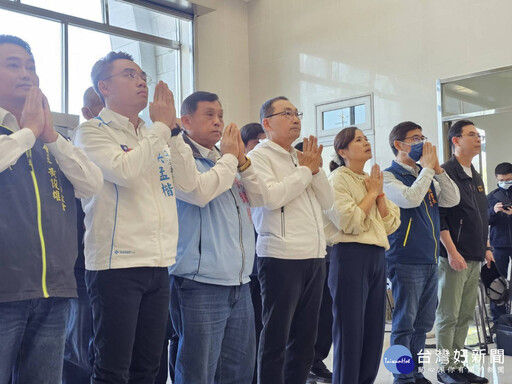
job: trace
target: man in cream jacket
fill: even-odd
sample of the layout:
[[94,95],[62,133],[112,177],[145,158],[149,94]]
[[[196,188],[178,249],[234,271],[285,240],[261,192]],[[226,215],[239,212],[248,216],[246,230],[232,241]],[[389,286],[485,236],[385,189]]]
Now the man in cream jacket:
[[169,282],[167,267],[174,263],[178,236],[178,227],[175,196],[175,187],[187,191],[196,187],[197,175],[190,148],[184,142],[177,127],[173,96],[165,83],[161,82],[156,85],[154,99],[149,108],[153,125],[150,130],[138,116],[139,112],[146,107],[148,97],[147,76],[128,54],[121,52],[112,52],[94,64],[91,75],[95,89],[106,105],[97,118],[85,122],[77,129],[76,142],[101,169],[104,175],[104,186],[98,195],[82,201],[86,216],[85,253],[86,279],[93,315],[95,362],[91,383],[118,383],[137,382],[152,383],[157,373],[168,318]]
[[[259,279],[261,284],[263,307],[263,328],[260,339],[258,358],[258,382],[281,384],[286,382],[305,383],[313,360],[320,304],[325,276],[325,252],[326,247],[321,210],[330,208],[333,201],[332,191],[324,172],[320,167],[322,146],[317,147],[315,138],[304,139],[304,152],[296,151],[291,145],[300,135],[302,114],[298,112],[294,105],[284,97],[277,97],[263,103],[260,112],[260,117],[268,139],[261,142],[248,154],[255,168],[268,188],[263,207],[252,208],[253,219],[258,236],[257,245]],[[246,188],[250,198],[252,192],[251,188]]]

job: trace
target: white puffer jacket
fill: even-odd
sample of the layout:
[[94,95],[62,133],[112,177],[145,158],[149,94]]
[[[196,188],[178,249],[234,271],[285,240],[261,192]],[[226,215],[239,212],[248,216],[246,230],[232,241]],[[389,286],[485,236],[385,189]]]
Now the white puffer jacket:
[[[268,189],[263,207],[251,208],[254,223],[258,236],[256,253],[261,257],[272,257],[284,259],[298,259],[321,258],[325,256],[326,250],[326,244],[323,226],[322,210],[331,208],[333,201],[333,192],[323,169],[313,176],[309,168],[298,164],[297,152],[294,148],[289,152],[277,144],[269,140],[263,140],[248,154],[255,168],[259,175],[264,181]],[[251,190],[246,187],[246,191],[250,196]]]
[[175,187],[187,191],[194,189],[197,183],[197,173],[190,147],[185,144],[181,135],[171,138],[171,131],[165,124],[157,122],[149,129],[141,122],[137,128],[137,132],[126,117],[108,109],[103,109],[97,118],[89,120],[78,127],[74,143],[84,150],[91,160],[100,167],[104,176],[104,186],[98,194],[91,198],[83,199],[82,203],[85,214],[85,264],[87,270],[99,270],[138,267],[166,267],[175,263],[178,236],[178,225],[175,195]]

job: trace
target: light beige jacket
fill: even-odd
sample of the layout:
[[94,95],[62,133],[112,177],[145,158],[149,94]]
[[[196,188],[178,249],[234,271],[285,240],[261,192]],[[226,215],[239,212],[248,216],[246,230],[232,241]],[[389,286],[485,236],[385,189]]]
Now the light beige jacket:
[[364,181],[368,174],[361,175],[355,173],[346,167],[342,166],[333,171],[329,176],[329,181],[334,191],[334,203],[331,209],[324,211],[324,227],[328,244],[331,245],[342,242],[354,242],[380,246],[389,250],[388,235],[392,234],[400,225],[400,208],[386,198],[389,214],[383,219],[380,215],[376,203],[372,206],[368,215],[358,206],[367,193]]

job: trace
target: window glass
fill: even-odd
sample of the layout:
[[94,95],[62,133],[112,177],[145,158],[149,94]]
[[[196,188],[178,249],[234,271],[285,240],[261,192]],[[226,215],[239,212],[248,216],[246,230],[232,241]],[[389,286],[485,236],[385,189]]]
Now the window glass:
[[147,8],[136,6],[116,0],[108,0],[109,16],[109,22],[111,25],[153,35],[172,40],[178,40],[177,31],[177,18],[147,9]]
[[37,0],[22,0],[21,2],[26,4],[73,16],[98,22],[102,22],[103,21],[101,0],[43,0],[45,1]]
[[[132,56],[134,60],[152,79],[152,83],[148,85],[149,91],[149,101],[153,99],[154,88],[157,82],[161,80],[167,83],[176,96],[177,94],[178,82],[178,51],[132,40],[116,36],[112,36],[79,28],[69,27],[69,34],[69,112],[80,115],[83,101],[83,94],[88,87],[92,85],[90,74],[92,67],[97,60],[113,50],[126,52]],[[141,114],[143,119],[149,124],[150,123],[148,107]],[[179,95],[174,100],[179,101]]]

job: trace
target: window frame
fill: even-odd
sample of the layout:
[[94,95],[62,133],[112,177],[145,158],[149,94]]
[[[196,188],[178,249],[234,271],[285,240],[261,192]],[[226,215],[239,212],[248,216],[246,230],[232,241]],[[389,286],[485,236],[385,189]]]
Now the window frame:
[[[21,0],[0,0],[0,9],[1,9],[61,23],[61,41],[62,57],[61,74],[62,90],[61,109],[65,114],[69,113],[69,73],[68,69],[69,51],[69,41],[68,30],[69,26],[73,26],[124,38],[143,43],[147,43],[178,51],[179,59],[179,64],[177,69],[179,72],[179,82],[177,99],[181,101],[181,92],[184,75],[183,72],[182,44],[178,41],[164,38],[115,26],[109,25],[109,17],[108,0],[101,0],[103,11],[103,23],[85,19],[54,11],[22,3]],[[131,5],[146,8],[150,10],[168,15],[180,19],[189,21],[193,24],[194,21],[193,16],[176,10],[169,9],[163,6],[136,3],[132,1],[121,0]],[[193,64],[194,66],[193,52],[193,48],[186,52],[193,57],[186,59],[186,63],[191,63],[192,87],[195,80]],[[178,37],[183,36],[181,23],[178,23]],[[193,34],[194,28],[192,24],[191,30],[193,35],[189,38],[194,45],[194,38]]]

